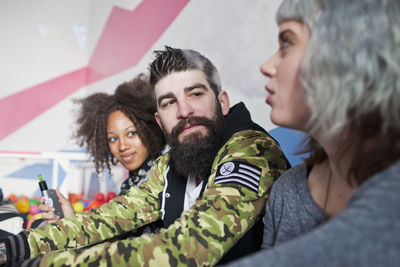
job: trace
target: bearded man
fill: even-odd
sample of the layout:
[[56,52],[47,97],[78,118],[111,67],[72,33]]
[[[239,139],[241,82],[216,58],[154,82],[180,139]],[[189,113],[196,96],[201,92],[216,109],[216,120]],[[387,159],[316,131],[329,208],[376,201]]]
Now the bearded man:
[[[251,121],[250,114],[242,102],[230,108],[228,95],[221,88],[218,71],[207,58],[195,51],[167,47],[162,51],[155,51],[156,58],[150,65],[150,82],[157,107],[155,118],[165,134],[170,150],[156,160],[145,181],[138,186],[130,189],[125,196],[120,196],[97,209],[60,220],[57,224],[21,233],[18,238],[12,239],[15,250],[13,261],[21,254],[26,258],[38,257],[46,253],[42,259],[36,259],[35,264],[75,265],[81,263],[88,265],[179,266],[208,266],[227,262],[258,250],[261,245],[263,230],[261,218],[271,185],[289,165],[278,144],[259,126]],[[136,237],[120,237],[128,232],[146,226],[158,225],[161,229]],[[62,252],[48,252],[61,249],[67,250]]]

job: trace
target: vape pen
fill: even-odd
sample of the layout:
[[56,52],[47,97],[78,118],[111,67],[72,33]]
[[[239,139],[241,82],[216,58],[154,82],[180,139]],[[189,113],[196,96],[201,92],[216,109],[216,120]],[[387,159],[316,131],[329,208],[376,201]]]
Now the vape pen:
[[39,179],[39,186],[44,200],[44,204],[50,207],[54,207],[55,209],[54,214],[58,215],[60,219],[61,218],[64,218],[61,206],[55,190],[53,189],[48,189],[46,182],[42,179],[42,175],[40,174],[38,175]]

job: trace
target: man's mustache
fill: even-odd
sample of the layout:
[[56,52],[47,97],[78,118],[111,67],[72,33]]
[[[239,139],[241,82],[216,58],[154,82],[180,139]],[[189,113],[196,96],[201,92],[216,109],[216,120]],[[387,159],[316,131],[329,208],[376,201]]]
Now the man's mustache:
[[194,116],[182,120],[173,128],[171,132],[171,136],[176,137],[181,133],[187,124],[191,125],[202,125],[207,127],[208,126],[212,125],[212,120],[205,117],[198,116]]

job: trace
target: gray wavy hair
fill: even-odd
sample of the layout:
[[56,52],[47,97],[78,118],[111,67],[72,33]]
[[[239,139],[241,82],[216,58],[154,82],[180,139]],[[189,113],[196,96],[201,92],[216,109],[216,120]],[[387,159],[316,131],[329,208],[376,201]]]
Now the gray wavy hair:
[[323,0],[284,0],[280,6],[276,15],[276,21],[279,26],[283,21],[294,20],[299,21],[307,25],[311,29],[315,20],[316,16],[318,15],[322,8]]
[[323,133],[322,140],[328,140],[340,132],[354,121],[368,114],[377,113],[381,119],[381,135],[385,135],[387,128],[394,127],[400,130],[400,13],[398,0],[335,0],[326,2],[326,10],[317,19],[312,29],[312,34],[306,54],[304,58],[301,78],[306,92],[307,99],[312,115],[310,120],[311,132]]
[[312,33],[302,64],[301,74],[300,78],[306,93],[306,99],[311,111],[311,116],[309,125],[311,133],[316,132],[323,135],[321,140],[328,140],[339,133],[355,119],[369,113],[378,112],[382,119],[382,135],[389,126],[400,128],[400,12],[398,0],[332,0],[328,1],[318,0],[285,0],[277,12],[277,19],[278,25],[286,20],[297,20],[302,22],[310,28]]
[[[363,146],[370,140],[376,140],[376,146],[382,146],[381,150],[375,148],[371,149],[382,154],[384,148],[389,151],[390,141],[396,151],[391,157],[392,161],[398,159],[400,151],[397,138],[400,133],[400,0],[285,0],[279,9],[276,17],[278,25],[287,20],[297,20],[308,26],[311,31],[311,37],[301,66],[300,79],[305,91],[305,97],[311,113],[307,129],[312,136],[318,135],[319,142],[327,142],[348,130],[350,134],[345,142],[349,143],[349,139],[356,142],[359,137],[363,137],[359,144]],[[364,155],[368,157],[367,148],[362,148]]]

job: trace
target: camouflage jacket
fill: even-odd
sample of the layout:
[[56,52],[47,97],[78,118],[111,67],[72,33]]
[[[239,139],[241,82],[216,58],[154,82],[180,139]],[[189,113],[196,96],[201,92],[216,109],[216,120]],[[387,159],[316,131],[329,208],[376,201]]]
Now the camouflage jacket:
[[[278,144],[265,133],[253,130],[244,130],[236,133],[221,147],[213,163],[211,173],[204,193],[189,210],[184,211],[179,218],[166,229],[161,229],[160,233],[116,240],[112,238],[161,219],[163,215],[163,206],[159,198],[165,187],[165,177],[170,157],[168,153],[157,159],[147,177],[138,187],[132,187],[125,196],[120,196],[96,209],[60,220],[54,224],[21,233],[26,237],[30,252],[30,258],[42,257],[40,266],[102,265],[135,266],[214,266],[252,226],[262,213],[272,183],[289,166]],[[254,179],[249,184],[248,175],[232,177],[238,173],[238,167],[253,173]]]

